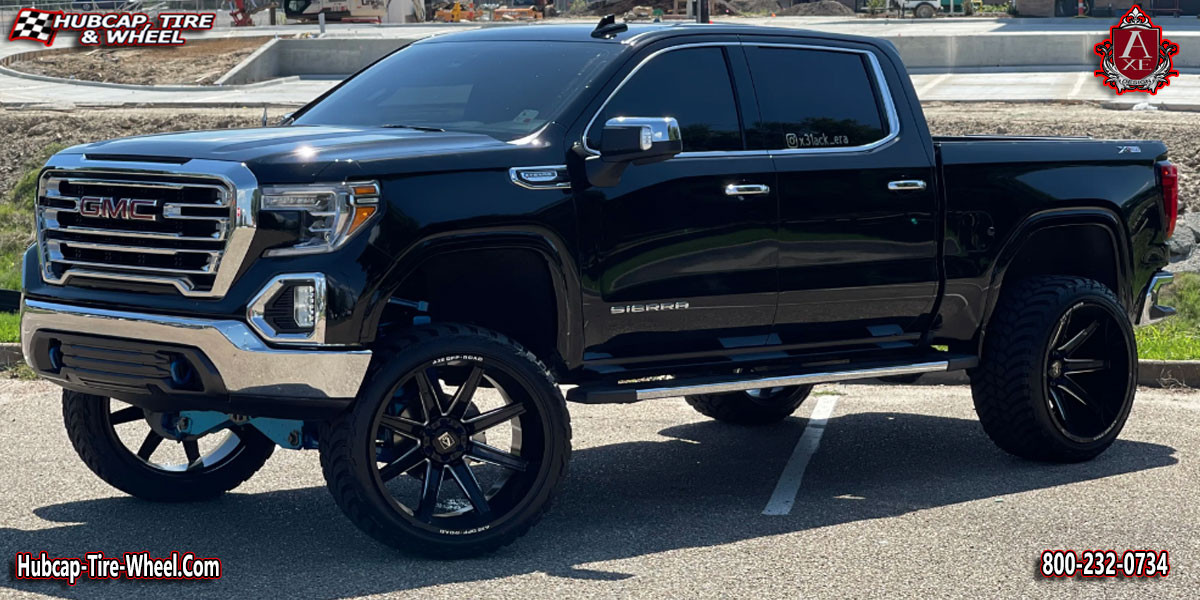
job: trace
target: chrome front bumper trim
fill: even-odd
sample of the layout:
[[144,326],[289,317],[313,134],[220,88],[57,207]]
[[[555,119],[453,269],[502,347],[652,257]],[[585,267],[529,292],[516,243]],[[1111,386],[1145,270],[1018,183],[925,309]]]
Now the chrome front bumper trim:
[[22,350],[30,363],[30,345],[34,333],[42,329],[191,346],[203,351],[216,368],[230,394],[295,398],[352,398],[356,396],[371,359],[371,351],[278,349],[269,347],[247,324],[236,320],[215,320],[187,318],[81,307],[27,299],[23,301],[21,326]]
[[1153,276],[1147,290],[1143,303],[1142,311],[1135,325],[1143,326],[1152,324],[1174,315],[1176,311],[1173,307],[1159,305],[1159,296],[1162,289],[1172,284],[1173,280],[1173,273],[1161,271]]

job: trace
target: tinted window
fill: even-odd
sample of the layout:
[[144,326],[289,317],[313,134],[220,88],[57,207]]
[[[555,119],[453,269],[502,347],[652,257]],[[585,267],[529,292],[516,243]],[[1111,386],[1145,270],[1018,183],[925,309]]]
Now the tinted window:
[[402,124],[487,134],[507,141],[528,135],[555,118],[574,96],[587,89],[592,80],[620,50],[617,44],[598,43],[502,42],[420,42],[389,56],[341,86],[298,118],[298,125],[348,125],[377,126]]
[[594,122],[588,136],[589,147],[598,149],[603,126],[608,119],[619,116],[638,117],[675,117],[680,125],[684,151],[741,150],[743,146],[738,115],[731,82],[723,50],[717,46],[671,51],[655,57],[641,67],[620,89],[604,108]]
[[884,136],[885,126],[867,56],[860,53],[765,47],[746,47],[762,118],[746,132],[751,149],[774,149],[859,146],[879,140]]

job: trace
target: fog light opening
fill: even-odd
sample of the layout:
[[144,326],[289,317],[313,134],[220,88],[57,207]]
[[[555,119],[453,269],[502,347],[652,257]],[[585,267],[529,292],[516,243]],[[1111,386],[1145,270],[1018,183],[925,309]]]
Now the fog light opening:
[[63,353],[60,341],[55,340],[51,342],[48,351],[48,357],[51,368],[54,372],[60,372],[63,366]]
[[195,378],[195,370],[187,360],[178,356],[173,356],[169,364],[169,373],[173,384],[178,387],[190,386]]

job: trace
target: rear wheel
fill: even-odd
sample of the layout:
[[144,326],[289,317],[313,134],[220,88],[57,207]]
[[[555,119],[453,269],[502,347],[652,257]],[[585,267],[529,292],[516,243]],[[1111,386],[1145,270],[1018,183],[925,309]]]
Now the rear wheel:
[[263,466],[274,450],[276,445],[252,427],[238,427],[201,436],[191,436],[181,439],[170,439],[149,424],[148,419],[163,416],[106,397],[63,390],[63,415],[68,435],[77,453],[94,473],[115,488],[145,500],[173,502],[211,499],[236,487],[248,479]]
[[463,558],[491,551],[522,536],[543,516],[566,472],[570,451],[570,424],[563,397],[544,366],[529,352],[499,334],[471,326],[441,325],[414,330],[385,354],[391,358],[373,368],[351,412],[327,425],[321,434],[321,460],[327,483],[339,507],[359,528],[381,542],[405,551],[445,558]]
[[972,372],[971,379],[976,410],[986,433],[1005,451],[1025,458],[1072,463],[1096,457],[1115,441],[1128,417],[1136,389],[1136,346],[1129,318],[1112,291],[1098,282],[1081,277],[1037,277],[1019,283],[1003,296],[989,325],[980,366]]
[[788,386],[724,393],[691,395],[685,397],[686,402],[701,414],[723,422],[745,425],[762,425],[778,422],[788,417],[801,405],[811,392],[813,386]]
[[921,4],[914,9],[914,13],[917,18],[927,19],[935,17],[936,10],[932,4]]

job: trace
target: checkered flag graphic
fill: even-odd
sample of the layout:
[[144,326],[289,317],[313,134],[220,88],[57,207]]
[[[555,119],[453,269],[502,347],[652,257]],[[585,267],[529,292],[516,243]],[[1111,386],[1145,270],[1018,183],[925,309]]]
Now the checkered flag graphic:
[[57,31],[52,27],[55,16],[62,13],[58,11],[44,11],[35,9],[25,8],[19,12],[10,32],[9,41],[26,39],[40,42],[47,46],[51,46]]

